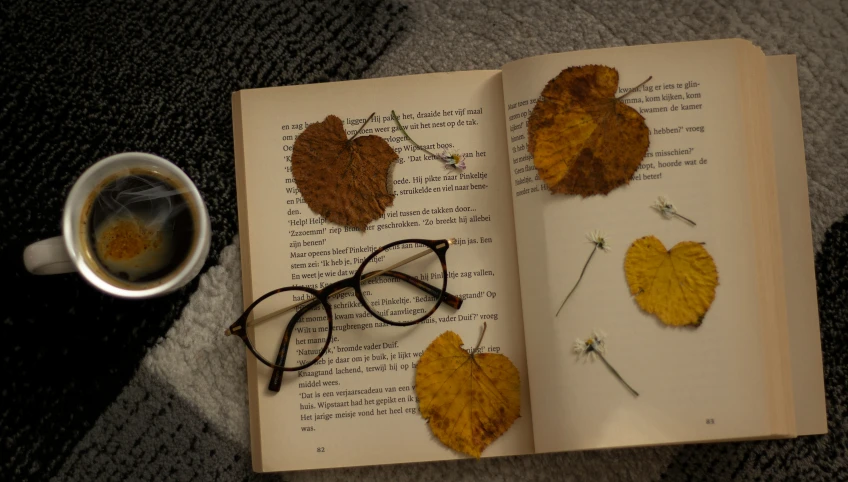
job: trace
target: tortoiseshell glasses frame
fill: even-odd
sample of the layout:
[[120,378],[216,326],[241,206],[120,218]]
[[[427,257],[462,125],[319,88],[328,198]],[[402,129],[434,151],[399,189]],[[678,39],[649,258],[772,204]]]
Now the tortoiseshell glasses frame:
[[[293,286],[276,289],[264,294],[252,303],[245,311],[225,332],[227,336],[234,334],[240,337],[252,354],[262,363],[274,369],[269,385],[270,391],[279,391],[281,385],[283,372],[304,370],[315,364],[326,352],[332,338],[333,318],[329,298],[352,289],[358,302],[373,316],[386,324],[397,326],[408,326],[417,324],[433,315],[443,302],[458,310],[464,300],[447,292],[447,271],[445,254],[450,245],[455,244],[455,239],[439,240],[407,239],[388,244],[376,250],[367,257],[352,276],[332,283],[319,290],[303,286]],[[387,319],[375,311],[366,300],[362,291],[361,282],[380,276],[388,276],[410,285],[435,298],[435,304],[427,313],[414,320],[400,322]],[[307,312],[316,308],[319,304],[323,306],[329,324],[326,340],[323,347],[314,359],[297,367],[286,367],[285,363],[292,334],[296,325]],[[297,310],[285,328],[276,360],[272,361],[265,359],[255,348],[248,335],[248,328],[253,327],[291,310]],[[437,287],[395,269],[425,256],[434,254],[439,257],[442,270],[442,286]],[[369,263],[377,256],[389,249],[403,244],[417,244],[429,248],[378,271],[364,272]],[[251,313],[262,301],[272,296],[287,291],[296,291],[308,293],[313,297],[274,311],[259,318],[251,319]]]

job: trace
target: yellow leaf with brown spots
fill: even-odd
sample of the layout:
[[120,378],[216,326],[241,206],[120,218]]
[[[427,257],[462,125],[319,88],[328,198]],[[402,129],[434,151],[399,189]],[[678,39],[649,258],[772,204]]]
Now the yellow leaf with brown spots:
[[640,307],[645,311],[655,315],[665,324],[675,326],[692,325],[696,327],[700,325],[715,296],[718,279],[717,269],[713,258],[701,244],[689,241],[679,243],[668,251],[661,241],[653,236],[646,236],[635,241],[627,251],[625,259],[625,274],[631,293]]
[[462,348],[462,339],[449,330],[436,338],[422,354],[416,370],[415,389],[418,397],[421,415],[427,420],[434,435],[447,446],[459,452],[479,458],[483,450],[508,430],[513,423],[520,415],[520,374],[512,362],[504,355],[489,353],[472,355]]
[[619,79],[617,69],[596,65],[566,68],[546,85],[528,120],[529,148],[539,175],[545,182],[552,193],[578,194],[584,197],[597,194],[606,194],[618,187],[628,183],[646,154],[649,144],[649,130],[642,116],[616,96]]

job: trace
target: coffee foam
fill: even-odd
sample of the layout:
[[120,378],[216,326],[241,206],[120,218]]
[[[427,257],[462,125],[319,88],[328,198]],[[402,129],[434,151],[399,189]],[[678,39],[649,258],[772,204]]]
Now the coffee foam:
[[156,230],[154,223],[121,213],[117,213],[102,223],[95,229],[96,251],[98,258],[107,270],[132,283],[166,267],[172,256],[173,252],[171,231]]

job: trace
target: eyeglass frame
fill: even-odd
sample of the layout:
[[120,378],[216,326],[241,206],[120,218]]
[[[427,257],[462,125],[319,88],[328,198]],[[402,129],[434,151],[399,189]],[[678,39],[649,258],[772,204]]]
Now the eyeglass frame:
[[[304,286],[289,286],[269,291],[251,303],[241,316],[225,331],[225,335],[238,335],[253,355],[263,364],[274,369],[268,387],[270,391],[278,392],[282,383],[283,372],[304,370],[317,363],[326,352],[332,338],[333,319],[331,306],[329,302],[330,297],[352,289],[357,300],[372,316],[385,323],[395,326],[411,326],[417,324],[433,315],[443,302],[458,310],[462,305],[463,299],[446,291],[448,278],[445,255],[449,247],[457,242],[454,238],[440,240],[408,239],[392,242],[377,249],[366,258],[352,276],[334,282],[318,290]],[[388,275],[410,284],[432,296],[438,296],[437,301],[430,311],[418,319],[407,322],[397,322],[386,319],[372,309],[362,293],[363,272],[370,261],[381,253],[395,246],[416,243],[430,248],[437,256],[442,266],[443,281],[441,289],[414,277],[394,270],[403,265],[430,254],[426,251],[410,257],[384,270],[378,272],[370,277]],[[327,315],[328,325],[327,336],[324,346],[312,361],[297,367],[284,367],[290,339],[295,326],[305,314],[319,304],[322,304]],[[249,338],[247,328],[256,325],[297,307],[297,310],[286,327],[277,356],[277,363],[271,363],[258,353]],[[314,298],[301,301],[266,315],[251,323],[247,321],[251,313],[262,301],[272,296],[287,291],[300,291],[310,294]]]

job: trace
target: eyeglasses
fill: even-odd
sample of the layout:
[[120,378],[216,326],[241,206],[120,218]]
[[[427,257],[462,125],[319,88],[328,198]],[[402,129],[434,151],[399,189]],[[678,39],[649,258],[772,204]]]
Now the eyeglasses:
[[[237,334],[260,362],[274,369],[268,390],[279,391],[283,372],[303,370],[315,364],[326,352],[332,339],[333,316],[329,298],[333,296],[337,310],[361,305],[375,318],[388,325],[410,326],[427,319],[444,303],[456,309],[461,307],[463,300],[447,292],[447,272],[445,254],[454,239],[438,240],[407,239],[391,243],[376,250],[366,257],[355,271],[346,270],[351,261],[308,257],[303,262],[292,264],[293,273],[304,279],[316,280],[321,274],[351,276],[328,285],[319,290],[303,286],[291,286],[270,291],[254,301],[236,321],[225,331],[225,335]],[[376,326],[366,314],[345,310],[336,318],[351,320],[346,329],[364,329]],[[357,254],[356,247],[347,247],[340,254]]]

